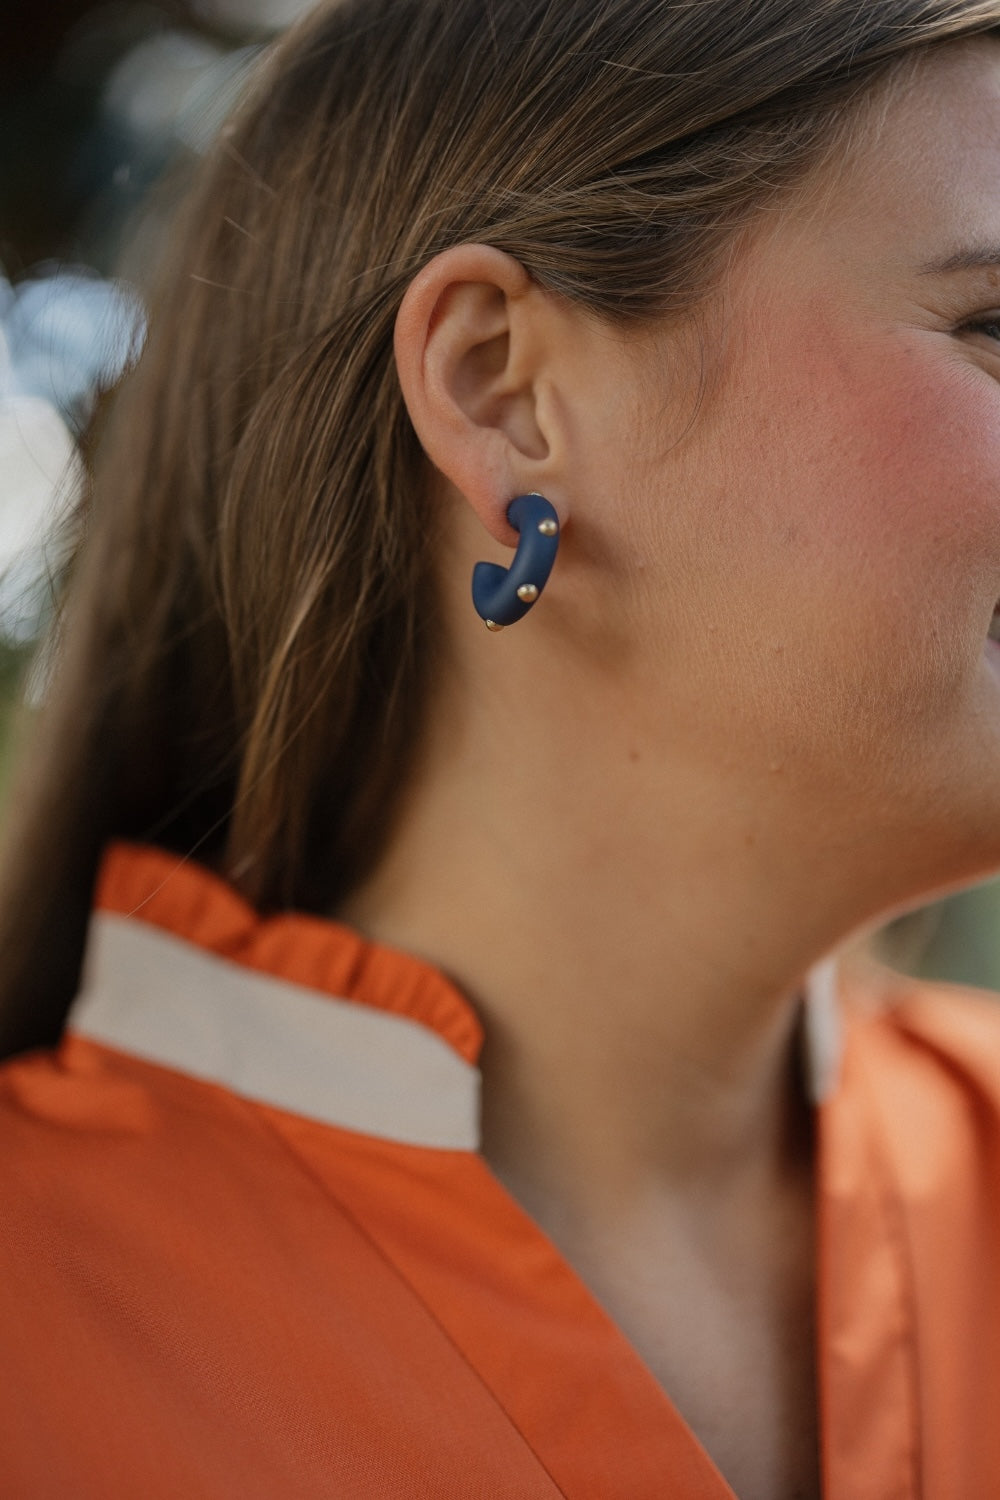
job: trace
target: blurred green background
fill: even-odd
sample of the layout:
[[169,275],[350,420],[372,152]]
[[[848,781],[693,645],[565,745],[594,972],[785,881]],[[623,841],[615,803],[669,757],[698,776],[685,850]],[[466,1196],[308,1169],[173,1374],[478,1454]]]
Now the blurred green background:
[[[0,69],[0,800],[9,781],[19,691],[47,616],[53,560],[41,542],[71,495],[75,446],[101,392],[112,385],[142,342],[142,282],[159,243],[171,196],[162,186],[170,169],[196,159],[230,107],[261,49],[305,7],[302,0],[117,0],[49,0],[6,17]],[[1000,990],[1000,881],[994,881],[889,924],[877,940],[880,954],[904,970]]]

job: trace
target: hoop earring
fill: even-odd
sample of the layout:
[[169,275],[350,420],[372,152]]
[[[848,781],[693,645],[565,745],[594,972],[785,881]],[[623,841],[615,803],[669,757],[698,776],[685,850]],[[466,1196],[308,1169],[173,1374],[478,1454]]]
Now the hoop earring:
[[549,501],[535,492],[515,497],[507,508],[507,520],[521,535],[510,570],[494,563],[480,562],[475,565],[472,578],[472,596],[475,609],[490,631],[499,631],[523,618],[538,599],[550,575],[559,546],[559,523],[557,513]]

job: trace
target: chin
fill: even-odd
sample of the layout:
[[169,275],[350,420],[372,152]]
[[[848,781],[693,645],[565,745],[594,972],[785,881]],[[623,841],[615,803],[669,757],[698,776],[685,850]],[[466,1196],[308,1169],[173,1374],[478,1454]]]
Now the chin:
[[1000,674],[994,690],[995,704],[991,727],[992,733],[984,737],[981,729],[954,753],[947,775],[935,778],[920,811],[915,810],[912,855],[914,872],[922,872],[927,898],[986,880],[1000,871]]
[[874,798],[872,826],[878,848],[874,850],[873,871],[881,863],[887,889],[898,878],[895,896],[900,907],[912,907],[983,881],[1000,872],[1000,644],[990,641],[966,691],[941,709],[935,731],[926,723],[897,729],[894,747],[880,769],[884,792],[880,807]]

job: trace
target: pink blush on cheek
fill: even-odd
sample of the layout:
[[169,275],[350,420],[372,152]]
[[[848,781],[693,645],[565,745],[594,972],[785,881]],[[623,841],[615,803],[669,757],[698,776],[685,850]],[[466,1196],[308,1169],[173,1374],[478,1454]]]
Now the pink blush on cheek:
[[876,325],[855,310],[836,318],[814,308],[777,314],[748,348],[733,394],[739,437],[753,446],[734,492],[739,498],[731,519],[739,571],[734,588],[754,622],[754,650],[763,655],[774,640],[800,657],[802,675],[824,681],[841,700],[892,703],[901,714],[967,681],[981,655],[993,605],[1000,596],[1000,383],[975,364],[975,355],[942,333]]
[[819,348],[810,370],[808,424],[799,425],[803,453],[810,454],[814,496],[818,476],[824,472],[821,530],[830,542],[849,537],[872,548],[871,563],[881,562],[900,584],[910,565],[922,574],[928,553],[933,553],[936,566],[947,571],[949,565],[990,569],[1000,578],[1000,385],[983,371],[956,357],[941,335],[924,333],[865,340],[847,352],[832,340]]
[[940,587],[950,582],[971,600],[980,586],[992,594],[1000,593],[1000,387],[984,374],[947,359],[913,371],[897,389],[871,393],[873,419],[869,453],[877,485],[871,498],[895,529],[900,546],[921,572],[918,582],[927,598],[927,578],[920,565],[930,563]]

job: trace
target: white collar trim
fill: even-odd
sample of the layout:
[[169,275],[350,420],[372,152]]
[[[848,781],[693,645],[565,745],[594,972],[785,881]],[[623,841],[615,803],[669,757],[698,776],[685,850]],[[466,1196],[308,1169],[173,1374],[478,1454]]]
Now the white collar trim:
[[416,1146],[472,1151],[478,1149],[480,1074],[437,1033],[411,1018],[323,993],[246,967],[206,951],[151,924],[100,911],[92,918],[82,988],[68,1019],[71,1031],[117,1050],[226,1088],[235,1094],[338,1127]]
[[835,1092],[840,1074],[844,1042],[843,1024],[838,993],[837,960],[828,956],[809,970],[805,982],[802,1026],[803,1066],[807,1091],[812,1102],[817,1105],[824,1103]]

